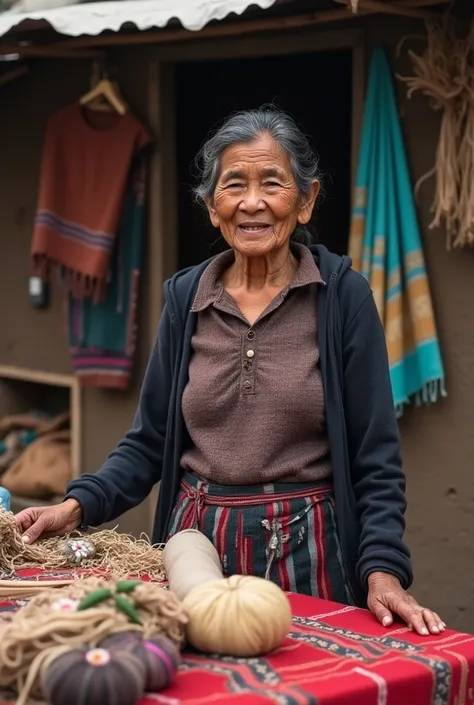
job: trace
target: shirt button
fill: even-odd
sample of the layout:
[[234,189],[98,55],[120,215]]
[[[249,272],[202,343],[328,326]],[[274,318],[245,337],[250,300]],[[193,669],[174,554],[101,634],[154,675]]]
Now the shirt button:
[[253,330],[249,330],[247,334],[247,339],[249,340],[253,340],[255,337],[255,332]]
[[246,389],[251,389],[251,382],[247,380],[246,382],[245,380],[244,387]]
[[255,354],[254,350],[248,350],[246,354],[249,359],[251,359],[253,358]]

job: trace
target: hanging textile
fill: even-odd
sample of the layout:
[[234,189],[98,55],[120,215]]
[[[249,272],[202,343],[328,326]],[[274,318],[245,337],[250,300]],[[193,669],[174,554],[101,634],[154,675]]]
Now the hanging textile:
[[76,102],[56,112],[47,123],[43,148],[38,201],[31,252],[34,272],[45,280],[56,266],[65,272],[68,288],[76,298],[92,297],[97,301],[104,297],[107,277],[114,248],[127,179],[134,157],[150,140],[148,133],[139,121],[129,112],[122,115],[91,110]]
[[116,245],[114,250],[105,300],[95,304],[91,299],[78,300],[69,293],[68,302],[68,321],[70,352],[73,366],[81,384],[88,387],[126,389],[129,385],[132,374],[136,349],[137,309],[146,227],[146,196],[147,156],[143,152],[137,160],[129,178]]
[[349,247],[354,269],[361,272],[370,284],[385,329],[394,401],[399,415],[403,412],[404,405],[412,401],[418,404],[434,402],[446,394],[444,388],[444,373],[410,178],[390,68],[384,50],[377,48],[372,59],[364,116]]

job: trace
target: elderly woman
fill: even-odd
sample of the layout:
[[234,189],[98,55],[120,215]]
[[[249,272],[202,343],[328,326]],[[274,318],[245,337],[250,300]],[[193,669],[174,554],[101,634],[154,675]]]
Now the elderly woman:
[[197,267],[178,272],[166,285],[166,300],[154,349],[149,360],[134,424],[97,473],[84,475],[70,484],[64,503],[55,507],[26,509],[16,516],[25,542],[112,520],[143,501],[157,482],[162,481],[152,539],[159,543],[183,528],[198,527],[216,546],[227,574],[240,573],[266,577],[288,590],[350,604],[367,604],[383,625],[390,625],[397,614],[421,634],[439,633],[446,627],[437,614],[420,606],[406,591],[413,580],[409,552],[404,543],[405,482],[390,383],[384,334],[369,286],[345,257],[336,256],[320,245],[310,247],[307,229],[319,193],[318,162],[307,140],[288,116],[271,108],[234,114],[205,144],[200,154],[201,170],[197,193],[230,249]]

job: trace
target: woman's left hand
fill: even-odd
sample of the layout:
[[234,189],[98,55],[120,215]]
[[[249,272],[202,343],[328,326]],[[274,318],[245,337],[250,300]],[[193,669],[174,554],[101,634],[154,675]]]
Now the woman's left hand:
[[377,572],[370,575],[368,581],[368,607],[385,627],[392,626],[395,614],[400,617],[420,635],[439,634],[445,630],[446,626],[437,614],[419,605],[417,601],[407,592],[403,589],[398,579],[390,574]]

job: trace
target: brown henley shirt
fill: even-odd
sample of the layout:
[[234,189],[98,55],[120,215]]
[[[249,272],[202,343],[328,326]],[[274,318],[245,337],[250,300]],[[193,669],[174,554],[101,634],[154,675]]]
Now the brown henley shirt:
[[193,337],[189,379],[182,398],[182,411],[192,444],[183,454],[181,465],[209,482],[225,485],[247,485],[283,482],[312,482],[331,476],[330,454],[325,421],[325,402],[319,363],[317,338],[316,301],[318,283],[323,281],[310,251],[302,245],[295,245],[293,250],[300,262],[293,281],[275,297],[253,326],[249,324],[230,295],[223,288],[219,278],[234,260],[232,251],[225,252],[214,259],[202,275],[192,309],[198,313],[197,328]]

